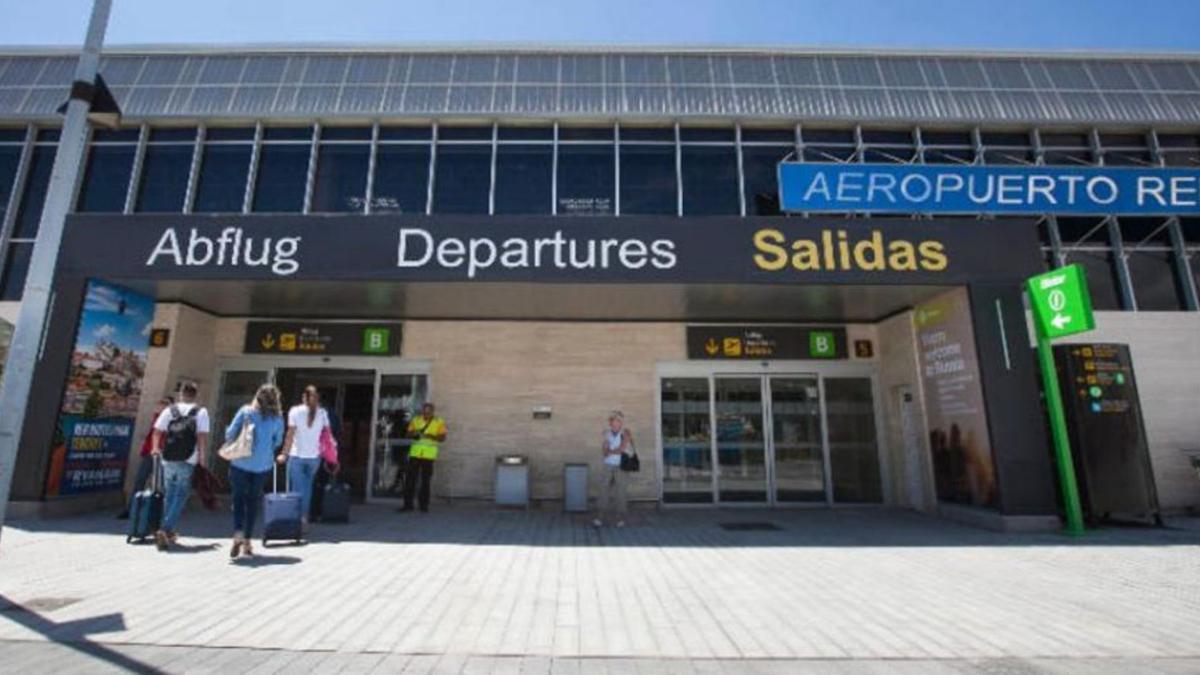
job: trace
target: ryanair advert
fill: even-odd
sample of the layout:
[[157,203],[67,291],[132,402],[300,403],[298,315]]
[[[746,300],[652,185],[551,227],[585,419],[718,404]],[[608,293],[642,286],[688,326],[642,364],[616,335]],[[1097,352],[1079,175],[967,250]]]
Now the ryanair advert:
[[1020,279],[1041,269],[1040,249],[1033,221],[798,218],[545,217],[257,216],[108,216],[72,215],[65,236],[60,267],[62,275],[127,280],[161,279],[354,280],[505,282],[960,284],[975,281]]

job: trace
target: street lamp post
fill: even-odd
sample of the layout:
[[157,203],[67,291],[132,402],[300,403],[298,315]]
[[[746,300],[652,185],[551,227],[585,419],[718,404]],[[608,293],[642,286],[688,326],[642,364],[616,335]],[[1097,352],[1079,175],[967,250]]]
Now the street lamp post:
[[101,49],[111,7],[111,0],[94,0],[85,40],[76,68],[61,134],[27,277],[18,317],[0,390],[0,529],[4,523],[34,370],[39,361],[50,309],[54,301],[52,282],[65,223],[81,170],[87,131],[88,115],[97,92],[96,79]]

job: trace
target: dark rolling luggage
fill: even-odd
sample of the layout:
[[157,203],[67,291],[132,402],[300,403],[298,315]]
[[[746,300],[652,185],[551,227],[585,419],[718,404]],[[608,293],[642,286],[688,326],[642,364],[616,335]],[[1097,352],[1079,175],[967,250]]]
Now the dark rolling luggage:
[[344,523],[349,521],[350,499],[351,489],[349,484],[331,477],[330,481],[324,486],[321,513],[321,522],[328,523]]
[[289,491],[285,480],[285,492],[277,492],[278,465],[273,469],[273,479],[272,492],[263,496],[263,533],[262,542],[265,548],[270,540],[289,540],[299,544],[302,539],[302,501],[300,493]]
[[153,456],[153,465],[152,478],[147,488],[137,492],[132,496],[129,509],[130,517],[126,543],[131,543],[135,540],[142,542],[147,538],[151,536],[160,528],[163,511],[164,497],[161,488],[161,474],[162,470],[159,457]]

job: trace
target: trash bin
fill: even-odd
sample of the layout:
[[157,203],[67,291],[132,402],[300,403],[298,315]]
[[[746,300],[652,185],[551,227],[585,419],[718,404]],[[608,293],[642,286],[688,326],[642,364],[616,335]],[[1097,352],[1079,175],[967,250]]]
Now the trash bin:
[[584,512],[588,511],[588,495],[589,465],[584,463],[569,463],[564,465],[563,486],[563,507],[565,512],[573,513]]
[[501,455],[496,457],[495,491],[495,504],[501,506],[518,506],[529,507],[529,472],[528,457],[521,455]]

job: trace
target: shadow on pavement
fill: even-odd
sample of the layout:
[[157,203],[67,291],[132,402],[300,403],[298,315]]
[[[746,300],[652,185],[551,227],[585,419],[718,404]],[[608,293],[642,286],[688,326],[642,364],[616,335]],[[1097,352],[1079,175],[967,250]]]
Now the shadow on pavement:
[[253,568],[292,565],[300,563],[301,559],[295,556],[279,555],[264,555],[260,553],[249,557],[241,557],[231,561],[231,564],[238,567]]
[[126,630],[123,615],[118,613],[104,615],[62,623],[56,623],[0,594],[0,618],[7,619],[41,635],[50,641],[64,646],[123,670],[138,673],[159,673],[158,669],[88,639],[90,634],[118,632]]
[[[911,511],[884,507],[799,509],[633,509],[627,528],[593,528],[590,514],[567,514],[552,508],[524,510],[497,509],[488,504],[458,502],[451,506],[436,505],[432,513],[396,513],[391,507],[355,504],[349,524],[314,524],[307,542],[316,547],[343,542],[371,542],[389,544],[458,544],[477,545],[675,547],[949,547],[1046,546],[1175,546],[1200,544],[1200,518],[1172,519],[1170,527],[1108,527],[1091,530],[1080,538],[1058,533],[1014,533],[994,532]],[[9,526],[29,532],[124,535],[126,525],[106,513],[66,518],[13,521]],[[201,552],[214,547],[204,539],[227,539],[233,532],[228,513],[209,512],[193,508],[180,520],[181,544]]]

